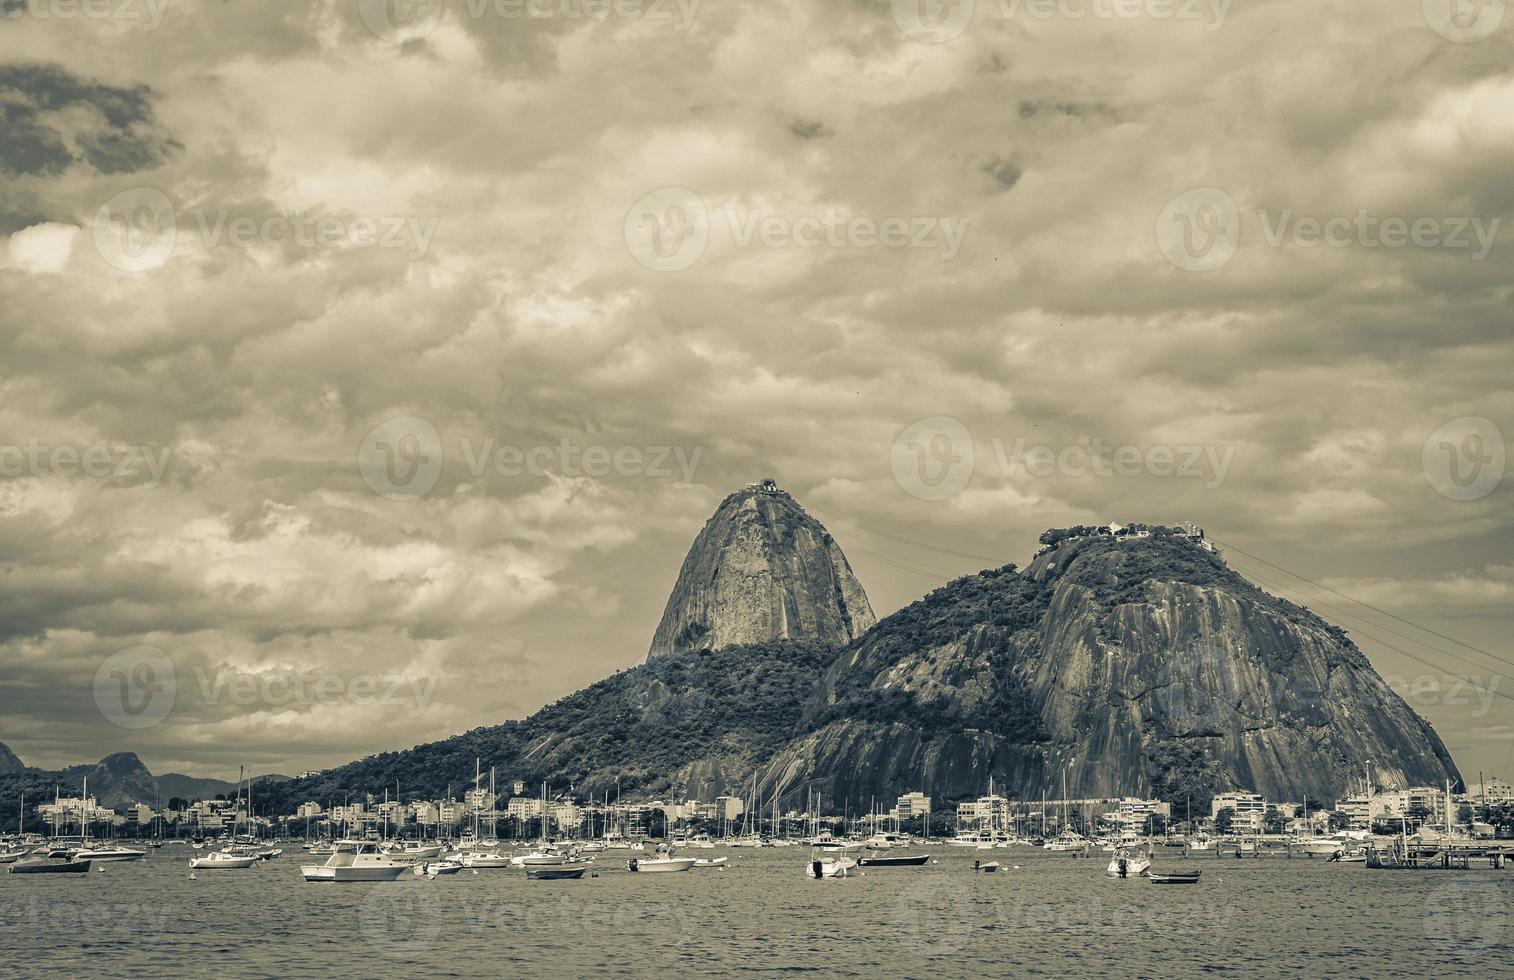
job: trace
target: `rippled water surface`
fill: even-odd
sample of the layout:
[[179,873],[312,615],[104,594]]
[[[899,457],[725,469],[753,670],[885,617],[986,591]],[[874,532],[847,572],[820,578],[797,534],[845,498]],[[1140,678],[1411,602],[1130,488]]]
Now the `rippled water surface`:
[[518,871],[488,870],[429,881],[409,876],[393,884],[307,884],[299,877],[297,851],[246,872],[202,872],[188,879],[188,848],[169,846],[139,864],[110,864],[102,874],[0,877],[0,939],[8,975],[257,976],[317,975],[321,977],[539,975],[552,976],[817,972],[835,976],[928,977],[989,973],[1037,976],[1514,976],[1514,871],[1384,872],[1301,859],[1181,859],[1158,852],[1157,868],[1202,868],[1202,883],[1191,887],[1108,879],[1105,857],[1082,859],[1020,848],[992,852],[1006,870],[994,876],[971,872],[976,853],[935,847],[936,865],[874,871],[855,879],[817,882],[804,877],[805,848],[702,851],[699,856],[730,854],[728,870],[634,876],[623,871],[623,857],[600,857],[597,877],[565,882],[530,882]]

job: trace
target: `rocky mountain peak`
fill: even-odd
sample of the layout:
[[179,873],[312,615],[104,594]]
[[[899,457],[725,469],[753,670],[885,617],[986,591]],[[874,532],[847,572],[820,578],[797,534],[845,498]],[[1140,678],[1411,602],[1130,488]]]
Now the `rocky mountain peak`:
[[791,496],[770,480],[752,484],[726,497],[692,543],[649,649],[648,659],[680,653],[779,640],[816,641],[840,646],[863,634],[876,620],[865,592],[832,535]]

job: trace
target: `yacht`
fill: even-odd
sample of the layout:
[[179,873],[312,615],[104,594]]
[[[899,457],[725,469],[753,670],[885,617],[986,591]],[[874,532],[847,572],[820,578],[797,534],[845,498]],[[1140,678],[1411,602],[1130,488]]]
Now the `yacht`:
[[121,862],[141,860],[146,857],[146,851],[130,848],[102,847],[98,848],[86,848],[72,852],[71,859],[98,862]]
[[695,865],[697,859],[668,856],[656,858],[630,858],[627,863],[627,870],[636,873],[662,873],[685,872],[691,870]]
[[1075,835],[1064,834],[1047,842],[1042,846],[1047,850],[1057,852],[1063,852],[1081,850],[1087,847],[1089,843],[1086,839]]
[[213,852],[205,855],[192,857],[189,862],[192,870],[238,870],[250,868],[260,860],[259,856],[255,854],[246,855],[229,852]]
[[463,852],[459,857],[447,859],[458,862],[459,867],[474,868],[507,868],[512,866],[514,860],[509,856],[487,851]]
[[381,854],[376,843],[364,840],[343,840],[335,843],[332,854],[323,865],[301,865],[301,871],[306,881],[320,882],[395,881],[410,865]]
[[993,843],[993,836],[986,832],[971,832],[967,833],[960,833],[947,841],[948,846],[961,847],[977,847],[981,845],[987,845],[991,847]]
[[852,877],[858,865],[857,860],[843,855],[827,857],[823,851],[817,849],[812,851],[810,860],[806,868],[807,877],[819,879]]

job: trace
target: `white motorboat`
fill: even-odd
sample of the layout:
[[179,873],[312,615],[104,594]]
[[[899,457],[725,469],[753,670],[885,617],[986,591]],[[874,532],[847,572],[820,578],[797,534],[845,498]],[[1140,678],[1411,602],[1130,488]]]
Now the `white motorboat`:
[[1325,837],[1304,841],[1302,846],[1305,854],[1312,857],[1319,856],[1330,857],[1345,847],[1344,839],[1337,837]]
[[323,866],[307,865],[300,868],[306,881],[363,882],[394,881],[412,865],[396,860],[380,853],[377,844],[371,841],[341,840],[334,845],[333,852]]
[[1151,859],[1142,855],[1131,855],[1117,854],[1108,865],[1106,872],[1108,876],[1118,878],[1135,878],[1144,875],[1151,865]]
[[448,875],[460,873],[465,866],[461,861],[453,860],[434,860],[414,864],[413,873],[418,876],[433,877],[440,875]]
[[946,841],[948,846],[959,847],[971,847],[976,848],[982,845],[993,846],[993,836],[986,833],[976,833],[960,834]]
[[442,845],[406,841],[400,848],[392,852],[398,856],[413,860],[427,860],[440,857],[442,853]]
[[669,856],[658,858],[641,858],[633,857],[627,861],[627,870],[636,873],[662,873],[685,872],[691,870],[696,864],[696,858],[682,858]]
[[256,864],[260,859],[256,854],[248,855],[237,854],[226,852],[213,852],[204,855],[192,857],[190,861],[191,870],[240,870],[249,868]]
[[146,851],[130,848],[107,848],[88,848],[72,852],[71,860],[85,860],[98,863],[103,862],[121,862],[141,860],[146,857]]
[[980,873],[997,873],[1000,868],[999,862],[993,861],[984,863],[975,861],[973,871]]
[[698,834],[689,840],[687,847],[692,848],[711,849],[716,846],[714,842],[708,834]]
[[507,855],[501,855],[494,852],[477,851],[465,853],[456,859],[460,867],[475,868],[507,868],[512,866],[512,858]]
[[815,879],[841,878],[850,877],[857,873],[858,863],[856,859],[847,856],[843,853],[833,857],[825,856],[826,852],[818,847],[812,850],[810,861],[806,868],[806,876]]
[[1082,850],[1089,846],[1089,842],[1084,838],[1073,835],[1063,835],[1047,842],[1042,846],[1047,850],[1054,852],[1064,852]]
[[544,847],[523,855],[517,855],[509,858],[512,867],[538,867],[564,865],[567,861],[567,857],[554,847]]
[[725,856],[707,859],[703,858],[695,860],[694,867],[698,869],[704,869],[723,868],[728,862],[729,858]]

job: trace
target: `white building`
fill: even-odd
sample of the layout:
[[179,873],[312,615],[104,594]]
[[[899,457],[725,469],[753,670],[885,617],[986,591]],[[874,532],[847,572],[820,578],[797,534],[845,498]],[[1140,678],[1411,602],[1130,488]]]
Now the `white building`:
[[1001,830],[1009,824],[1009,800],[996,795],[988,795],[973,801],[959,803],[957,809],[957,822],[959,829],[988,831]]
[[928,816],[931,810],[932,798],[920,792],[916,791],[899,796],[896,803],[895,813],[898,819],[902,821],[918,817]]
[[1223,810],[1230,809],[1233,815],[1232,827],[1250,830],[1260,830],[1264,826],[1267,803],[1264,797],[1259,794],[1239,792],[1228,792],[1214,796],[1211,805],[1211,819],[1216,819]]

